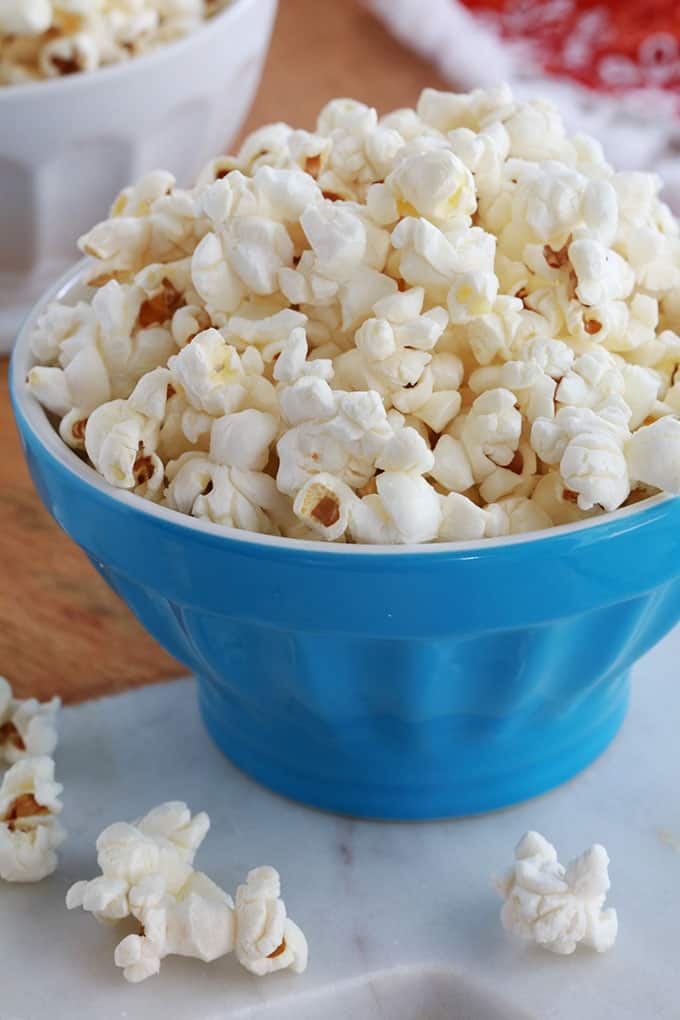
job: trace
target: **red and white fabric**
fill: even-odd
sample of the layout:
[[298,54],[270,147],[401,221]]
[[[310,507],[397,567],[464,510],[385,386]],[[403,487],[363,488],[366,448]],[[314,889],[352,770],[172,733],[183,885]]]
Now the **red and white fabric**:
[[366,0],[368,5],[401,41],[432,61],[442,74],[460,88],[486,87],[502,80],[510,82],[520,98],[539,96],[555,101],[572,129],[587,130],[599,138],[612,162],[621,169],[653,169],[665,179],[667,199],[680,210],[680,4],[675,0]]

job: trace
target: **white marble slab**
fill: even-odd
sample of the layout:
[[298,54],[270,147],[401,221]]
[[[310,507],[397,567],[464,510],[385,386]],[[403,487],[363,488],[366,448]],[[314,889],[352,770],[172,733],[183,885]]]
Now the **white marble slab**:
[[[161,686],[65,711],[57,774],[66,786],[65,822],[71,833],[58,873],[40,886],[0,886],[0,1020],[341,1020],[603,1020],[678,1020],[680,1013],[680,745],[678,738],[680,629],[649,655],[636,672],[632,710],[617,741],[593,767],[569,784],[528,804],[483,817],[442,823],[369,823],[323,815],[273,796],[237,772],[204,736],[190,681]],[[137,816],[164,799],[185,799],[194,810],[207,809],[214,824],[196,864],[232,891],[251,866],[269,862],[281,870],[288,910],[309,935],[311,967],[303,977],[282,974],[259,980],[242,971],[231,957],[209,965],[173,957],[164,963],[160,975],[139,986],[128,986],[112,963],[113,948],[120,935],[62,906],[70,882],[96,874],[94,838],[109,821]],[[504,934],[498,920],[499,905],[488,876],[509,863],[515,841],[529,827],[543,831],[567,859],[594,841],[604,842],[612,858],[610,903],[619,910],[620,936],[614,951],[601,957],[585,952],[564,959],[528,947]]]

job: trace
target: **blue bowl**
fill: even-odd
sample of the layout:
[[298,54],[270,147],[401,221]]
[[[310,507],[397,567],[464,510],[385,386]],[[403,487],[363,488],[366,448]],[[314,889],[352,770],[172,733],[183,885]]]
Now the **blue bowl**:
[[659,496],[595,521],[507,539],[416,547],[359,547],[279,539],[226,529],[173,512],[111,487],[64,445],[23,383],[31,360],[30,333],[43,303],[78,290],[75,271],[43,299],[18,338],[11,366],[11,394],[28,465],[41,498],[60,526],[82,547],[101,574],[161,644],[197,674],[201,710],[209,733],[233,763],[278,793],[324,809],[366,817],[424,819],[487,811],[539,794],[570,778],[597,757],[616,734],[627,709],[630,667],[680,619],[680,500]]

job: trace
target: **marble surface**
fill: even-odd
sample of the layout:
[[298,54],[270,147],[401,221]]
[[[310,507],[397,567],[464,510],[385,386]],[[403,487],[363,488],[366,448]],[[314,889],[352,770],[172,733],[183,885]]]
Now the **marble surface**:
[[[488,816],[437,823],[371,823],[324,815],[275,797],[236,771],[203,734],[191,681],[167,684],[65,710],[57,759],[58,778],[66,784],[64,821],[71,833],[57,873],[39,886],[0,886],[0,1020],[339,1020],[602,1020],[680,1020],[677,972],[680,959],[680,757],[678,746],[680,633],[678,629],[637,667],[631,711],[618,739],[597,763],[571,783],[535,801]],[[194,810],[207,809],[213,824],[196,864],[231,892],[251,866],[269,862],[281,871],[288,912],[307,932],[311,953],[309,970],[301,977],[282,973],[260,980],[242,971],[232,957],[207,965],[174,957],[164,962],[160,975],[138,986],[128,986],[112,963],[113,948],[123,933],[99,925],[82,912],[67,913],[62,901],[70,882],[96,874],[94,839],[108,822],[137,816],[164,799],[185,799]],[[564,959],[531,948],[504,933],[498,920],[499,902],[489,883],[490,874],[510,864],[514,843],[528,827],[538,829],[556,844],[563,860],[599,840],[610,851],[612,888],[608,902],[619,910],[620,932],[616,948],[602,957],[585,951]]]

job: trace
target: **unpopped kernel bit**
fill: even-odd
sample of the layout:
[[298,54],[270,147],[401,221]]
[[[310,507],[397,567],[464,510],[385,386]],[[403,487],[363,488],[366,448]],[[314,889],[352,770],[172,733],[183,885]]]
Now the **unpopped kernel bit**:
[[517,103],[506,86],[459,96],[425,89],[415,110],[379,115],[354,100],[335,99],[322,110],[312,133],[278,123],[257,129],[234,157],[219,157],[204,170],[195,189],[179,189],[171,174],[157,170],[118,195],[109,217],[81,238],[81,248],[94,259],[91,297],[72,306],[55,302],[40,315],[32,341],[37,364],[28,373],[27,387],[59,422],[60,433],[113,486],[222,526],[273,535],[338,542],[393,544],[492,538],[590,519],[660,491],[680,492],[680,233],[652,175],[615,173],[596,145],[569,138],[557,112],[545,103]]
[[66,894],[67,909],[81,907],[103,922],[113,923],[131,916],[139,922],[139,932],[127,935],[116,947],[114,961],[127,981],[137,983],[159,972],[162,960],[171,955],[188,956],[211,962],[235,950],[238,960],[251,972],[261,976],[287,967],[300,974],[307,964],[307,943],[301,931],[288,917],[280,893],[279,874],[270,866],[249,872],[246,884],[238,888],[235,901],[209,878],[193,868],[194,857],[209,828],[209,818],[204,812],[193,816],[183,802],[167,802],[132,823],[115,823],[104,830],[96,842],[101,875],[90,881],[78,881]]
[[538,832],[527,832],[516,847],[514,867],[494,880],[494,885],[504,901],[501,917],[504,928],[526,940],[532,941],[557,954],[568,955],[574,952],[578,943],[602,953],[614,945],[618,928],[617,914],[613,908],[604,909],[605,898],[610,886],[608,871],[609,858],[603,846],[596,844],[565,868],[559,863],[555,848]]

